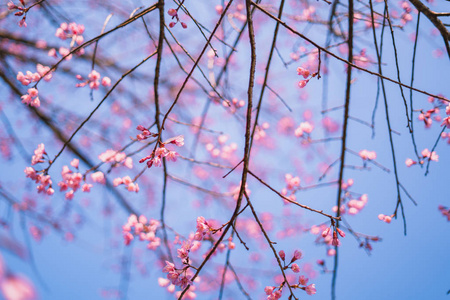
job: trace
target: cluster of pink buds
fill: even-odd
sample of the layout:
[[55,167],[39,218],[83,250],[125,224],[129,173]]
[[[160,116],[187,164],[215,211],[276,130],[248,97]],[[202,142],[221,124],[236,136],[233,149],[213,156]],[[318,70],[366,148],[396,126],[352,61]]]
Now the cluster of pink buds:
[[25,8],[25,1],[23,0],[19,0],[22,5],[23,6],[19,6],[15,5],[12,1],[9,1],[7,4],[8,10],[12,11],[14,10],[18,10],[13,14],[16,16],[23,16],[23,17],[19,22],[19,26],[22,27],[27,27],[26,20],[26,14],[28,9]]
[[111,79],[108,77],[103,77],[102,80],[100,75],[101,74],[94,70],[92,70],[89,75],[87,79],[84,78],[80,75],[76,75],[76,78],[81,81],[83,82],[76,84],[76,87],[83,87],[87,85],[92,89],[98,89],[100,85],[100,78],[101,80],[101,84],[102,86],[107,87],[111,85]]
[[99,155],[98,157],[102,162],[106,162],[110,163],[114,165],[118,164],[122,164],[126,167],[130,169],[133,167],[133,162],[132,158],[128,156],[123,152],[116,151],[111,149],[109,149]]
[[[172,8],[168,10],[168,14],[174,19],[177,21],[169,23],[169,27],[172,28],[180,21],[179,18],[178,13],[178,9],[174,9]],[[187,28],[187,24],[183,23],[185,22],[180,22],[182,27],[185,29]]]
[[364,149],[359,152],[359,156],[364,160],[375,160],[377,156],[376,152],[375,151],[371,151],[367,150]]
[[26,86],[30,84],[31,82],[35,82],[39,81],[42,77],[46,81],[50,81],[52,77],[52,72],[49,72],[50,68],[51,67],[40,65],[42,64],[37,64],[36,68],[37,72],[33,73],[30,71],[26,71],[26,74],[21,73],[23,72],[18,72],[16,79],[21,82],[21,84]]
[[[310,77],[310,71],[304,68],[300,67],[298,67],[297,70],[297,74],[301,76],[303,76],[304,80],[300,80],[298,84],[298,85],[300,88],[304,88],[306,86],[310,79],[316,75],[314,74]],[[308,78],[309,76],[310,78]]]
[[[300,267],[294,262],[302,258],[302,254],[299,250],[295,250],[293,256],[287,265],[286,262],[286,256],[284,251],[280,250],[278,254],[283,262],[283,269],[291,269],[295,273],[300,273]],[[312,295],[316,293],[315,284],[308,285],[309,280],[305,275],[301,275],[298,280],[298,284],[292,285],[291,284],[291,288],[297,289],[296,288],[304,290],[308,295]],[[282,290],[286,282],[283,282],[279,287],[271,286],[266,286],[264,290],[267,296],[267,300],[273,300],[280,299],[282,295]]]
[[[229,18],[234,18],[240,21],[244,22],[248,19],[247,18],[245,11],[245,5],[241,3],[237,4],[234,12],[227,13],[229,16]],[[223,6],[219,5],[215,7],[217,14],[222,14],[223,12]]]
[[439,206],[438,208],[439,210],[442,214],[442,215],[446,217],[449,222],[450,220],[450,208],[440,205]]
[[128,176],[124,176],[126,177],[120,178],[120,177],[113,180],[113,185],[116,186],[123,184],[125,185],[128,191],[133,192],[139,192],[139,188],[138,183],[133,182],[133,180]]
[[420,164],[423,165],[427,159],[431,161],[435,161],[437,162],[439,158],[439,154],[438,156],[435,151],[431,152],[426,148],[421,153],[422,156],[418,158],[420,158],[419,162],[417,162],[409,158],[405,161],[406,166],[409,167],[416,164]]
[[403,1],[401,4],[403,11],[400,18],[401,18],[401,24],[404,25],[405,25],[413,19],[412,14],[411,16],[412,9],[410,5],[407,1]]
[[156,237],[156,231],[160,225],[159,221],[152,219],[148,220],[145,216],[141,215],[138,219],[136,215],[132,214],[128,219],[127,223],[122,227],[123,231],[124,241],[125,245],[129,245],[136,235],[142,241],[148,241],[147,248],[153,250],[157,249],[158,245],[159,247],[161,243],[160,237]]
[[[300,179],[298,176],[294,177],[293,175],[289,174],[285,174],[285,176],[286,188],[281,189],[281,194],[286,197],[293,201],[297,201],[296,200],[295,192],[300,188]],[[290,202],[285,199],[283,199],[285,204],[289,203]]]
[[379,214],[378,217],[378,219],[384,222],[389,224],[390,222],[391,224],[392,219],[394,216],[395,215],[388,216],[383,214]]
[[364,208],[368,201],[368,197],[367,194],[363,194],[357,199],[351,199],[351,200],[347,202],[348,212],[348,214],[353,215],[357,214],[358,213]]
[[332,226],[336,228],[332,231],[331,228],[331,227],[326,228],[322,233],[322,237],[324,238],[325,243],[330,244],[333,246],[340,246],[340,241],[338,238],[338,233],[341,237],[345,238],[345,234],[342,230],[335,226]]
[[155,133],[152,133],[147,129],[141,125],[138,125],[136,129],[142,132],[142,133],[137,135],[136,137],[138,141],[141,141],[149,138],[150,137],[156,137],[159,135]]
[[30,106],[35,107],[40,107],[40,101],[38,95],[38,90],[35,88],[32,88],[28,89],[28,94],[26,94],[21,96],[22,102],[23,103]]
[[294,133],[296,137],[300,137],[309,138],[310,135],[314,128],[314,127],[310,122],[306,121],[306,122],[299,123],[301,124],[295,129],[295,133]]
[[171,138],[164,142],[152,152],[152,154],[145,157],[139,160],[139,163],[147,162],[148,169],[154,165],[158,167],[162,165],[162,159],[165,158],[171,161],[175,162],[179,154],[175,151],[166,149],[164,145],[174,144],[180,147],[184,145],[184,138],[182,135]]

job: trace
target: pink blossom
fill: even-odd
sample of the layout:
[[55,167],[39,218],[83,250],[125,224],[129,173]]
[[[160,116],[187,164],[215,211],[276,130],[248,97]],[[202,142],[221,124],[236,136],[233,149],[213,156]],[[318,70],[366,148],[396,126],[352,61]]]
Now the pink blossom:
[[294,261],[298,260],[302,258],[302,252],[298,250],[295,250],[294,253],[292,260],[293,261]]
[[111,79],[108,77],[103,77],[101,83],[103,86],[107,87],[111,85]]
[[73,159],[70,164],[71,164],[72,167],[77,168],[78,168],[79,164],[79,159]]
[[311,133],[314,128],[314,127],[311,123],[307,122],[302,122],[297,128],[295,131],[295,136],[297,137],[301,137],[305,134],[303,133],[309,134]]
[[92,186],[92,184],[84,184],[81,189],[82,189],[83,192],[90,192],[90,190]]
[[40,163],[44,162],[43,157],[44,154],[46,154],[45,149],[45,148],[44,144],[40,143],[37,148],[34,152],[34,157],[33,155],[31,164],[34,165],[38,163]]
[[405,163],[407,167],[409,167],[415,164],[417,164],[417,162],[409,158],[407,159],[406,159]]
[[312,295],[316,294],[316,291],[315,284],[312,284],[308,285],[305,289],[305,290],[308,295]]
[[359,156],[364,160],[372,160],[376,159],[377,156],[375,151],[362,150],[359,152]]
[[264,292],[267,294],[265,295],[271,295],[273,292],[275,288],[274,286],[267,286],[264,288]]
[[28,300],[37,299],[37,294],[35,289],[33,285],[30,281],[23,277],[15,275],[9,274],[0,281],[0,289],[5,299],[10,300]]
[[299,284],[302,285],[306,286],[309,280],[308,278],[303,275],[302,274],[299,278]]
[[104,174],[100,171],[98,171],[92,174],[91,175],[91,179],[95,182],[102,183],[100,184],[105,184],[106,180]]
[[166,156],[166,158],[170,161],[176,162],[177,160],[177,156],[179,156],[179,154],[175,151],[169,151]]

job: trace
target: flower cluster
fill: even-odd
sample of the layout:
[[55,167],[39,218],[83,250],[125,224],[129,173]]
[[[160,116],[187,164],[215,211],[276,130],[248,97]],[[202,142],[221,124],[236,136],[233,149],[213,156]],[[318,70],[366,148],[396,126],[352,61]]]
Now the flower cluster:
[[295,133],[294,133],[296,137],[300,137],[309,138],[310,133],[313,131],[314,127],[310,122],[306,121],[306,122],[299,123],[301,124],[295,129]]
[[104,174],[102,173],[104,172],[98,171],[92,174],[91,175],[91,179],[95,182],[102,184],[104,184],[106,183],[106,179]]
[[[306,80],[303,80],[299,81],[298,85],[300,88],[304,88],[306,86],[310,79],[316,75],[314,74],[310,77],[310,71],[304,68],[300,67],[298,67],[297,70],[297,74],[301,76]],[[310,78],[308,78],[309,76]]]
[[409,22],[413,20],[412,14],[412,9],[410,5],[407,1],[402,1],[401,4],[403,11],[400,18],[401,18],[401,21],[400,21],[403,26],[407,24]]
[[391,224],[392,218],[395,215],[388,216],[383,214],[379,214],[378,217],[378,219],[384,222],[389,224],[390,222]]
[[139,160],[139,163],[147,162],[148,169],[154,165],[158,167],[161,166],[163,158],[167,158],[170,161],[176,161],[179,155],[176,151],[168,150],[164,145],[170,144],[174,144],[180,147],[184,145],[184,137],[182,135],[171,138],[163,143],[160,143],[160,147],[158,147],[149,155]]
[[[295,249],[293,256],[288,264],[286,264],[286,256],[284,251],[280,250],[278,254],[283,262],[283,270],[290,269],[295,273],[300,273],[300,268],[297,263],[293,263],[301,258],[303,254],[299,251]],[[298,280],[297,284],[290,285],[290,287],[296,289],[296,288],[304,290],[308,295],[312,295],[316,293],[315,283],[308,285],[309,278],[303,275],[301,275]],[[287,283],[284,281],[279,287],[273,286],[265,286],[264,291],[266,294],[268,300],[273,300],[280,299],[282,295],[283,286]]]
[[128,156],[123,152],[116,151],[111,149],[109,149],[99,155],[98,157],[102,162],[106,162],[110,163],[114,165],[119,164],[119,163],[130,169],[133,167],[133,163],[132,158]]
[[228,135],[220,135],[217,139],[218,145],[211,142],[206,144],[205,147],[206,149],[213,158],[220,157],[224,159],[228,159],[229,160],[235,157],[234,154],[238,147],[236,143],[231,143],[227,144],[226,142],[228,141],[229,137]]
[[26,175],[26,177],[31,179],[31,180],[35,181],[36,184],[38,184],[37,189],[39,193],[44,192],[49,195],[53,195],[54,191],[51,185],[52,185],[52,181],[49,175],[38,174],[34,168],[30,167],[26,167],[24,171]]
[[340,242],[338,238],[338,234],[342,237],[344,238],[345,237],[345,233],[340,229],[337,227],[335,227],[335,230],[331,231],[331,227],[329,227],[323,231],[322,234],[321,234],[324,239],[326,243],[330,244],[330,242],[332,246],[340,246]]
[[[64,22],[60,26],[56,31],[55,36],[62,40],[71,39],[70,47],[73,47],[75,43],[80,46],[84,41],[84,37],[82,35],[85,29],[84,25],[73,23],[73,22],[68,24]],[[64,47],[60,47],[58,51],[60,55],[66,59],[66,60],[70,60],[72,57],[70,49]],[[57,50],[53,48],[49,50],[48,55],[52,57],[57,57],[56,51]],[[80,48],[76,53],[78,55],[84,54],[84,48]]]
[[[58,183],[61,192],[66,191],[65,198],[68,200],[73,200],[74,194],[80,187],[83,192],[89,192],[93,184],[84,183],[82,186],[83,177],[81,173],[70,170],[68,166],[63,166],[61,174],[63,180]],[[79,163],[79,159],[73,159],[70,165],[78,170]],[[68,189],[72,189],[68,191]]]
[[229,108],[231,111],[229,112],[233,114],[236,113],[238,109],[245,106],[245,101],[243,100],[238,100],[237,98],[233,98],[231,101],[227,100],[223,100],[222,103],[222,104],[225,108]]
[[116,186],[123,184],[125,185],[128,191],[133,192],[139,192],[139,188],[138,183],[134,183],[132,179],[128,176],[126,176],[122,178],[115,178],[113,181],[113,185]]
[[166,266],[163,268],[163,272],[168,273],[167,275],[167,279],[171,281],[173,285],[178,286],[182,289],[186,288],[187,286],[192,284],[191,278],[193,277],[189,274],[189,266],[185,266],[181,269],[177,269],[174,264],[168,261],[166,261]]
[[409,158],[406,159],[405,163],[407,167],[411,167],[412,165],[419,164],[423,165],[426,159],[427,160],[428,159],[430,161],[438,161],[439,157],[436,153],[435,151],[431,152],[426,148],[421,153],[422,156],[418,158],[420,159],[419,162],[413,160]]
[[375,151],[371,151],[367,150],[364,149],[359,152],[359,156],[364,160],[375,160],[377,156],[376,152]]
[[419,120],[424,122],[426,128],[430,128],[432,124],[432,118],[435,114],[434,119],[439,122],[441,120],[441,116],[437,115],[440,111],[439,108],[435,107],[435,108],[428,110],[425,112],[421,111],[421,112],[418,117]]
[[[168,13],[172,18],[176,20],[176,22],[171,22],[169,23],[169,27],[172,28],[180,21],[178,14],[178,9],[174,9],[172,8],[168,10]],[[180,22],[182,27],[185,29],[187,28],[187,24],[183,22]]]
[[18,10],[13,14],[16,16],[23,16],[23,17],[19,22],[19,26],[22,27],[27,27],[26,20],[26,14],[28,9],[25,8],[25,1],[23,0],[19,0],[22,5],[23,6],[19,6],[15,5],[12,1],[9,1],[7,4],[8,10],[12,11],[14,10]]
[[[82,82],[76,84],[76,87],[83,87],[87,85],[92,89],[98,89],[100,85],[100,84],[105,87],[107,87],[111,85],[111,80],[109,77],[105,77],[101,78],[101,74],[94,70],[92,70],[89,75],[87,79],[84,78],[80,75],[76,75],[76,78]],[[101,80],[102,81],[100,83],[100,78]]]
[[367,194],[363,194],[357,199],[351,199],[351,200],[347,202],[348,212],[348,214],[353,215],[357,214],[358,213],[364,208],[368,201],[368,197]]
[[147,248],[153,250],[157,249],[158,245],[159,247],[161,243],[160,237],[156,237],[156,231],[160,225],[159,221],[152,219],[148,220],[145,216],[142,215],[138,218],[136,215],[132,214],[128,219],[127,223],[122,227],[123,231],[124,241],[125,245],[129,245],[136,235],[142,241],[148,241]]
[[69,38],[78,45],[81,45],[84,41],[84,37],[81,35],[84,33],[85,29],[84,25],[74,23],[74,22],[67,24],[64,21],[56,31],[55,36],[61,39],[61,40],[65,40]]
[[141,125],[138,125],[136,129],[142,132],[142,133],[137,135],[136,137],[138,141],[141,141],[146,139],[150,137],[156,137],[159,135],[155,133],[152,133],[147,129]]
[[[296,200],[295,192],[300,188],[300,179],[298,176],[294,177],[293,175],[289,174],[285,174],[285,176],[286,188],[281,189],[281,194],[286,197],[293,201],[297,201]],[[285,198],[283,203],[287,204],[289,203]]]
[[28,94],[23,95],[21,96],[22,102],[23,103],[30,106],[35,107],[40,107],[40,100],[38,96],[38,90],[35,88],[32,88],[28,89]]
[[44,163],[43,156],[47,154],[45,150],[45,145],[42,143],[38,145],[37,149],[35,149],[34,154],[32,157],[32,159],[31,164],[34,165],[38,163]]
[[39,81],[42,77],[46,81],[50,81],[52,77],[52,72],[49,72],[50,68],[51,67],[40,65],[42,64],[37,64],[36,67],[37,72],[33,73],[30,71],[26,71],[26,74],[21,73],[23,72],[18,72],[16,79],[21,82],[21,84],[26,86],[30,84],[31,82],[35,82]]
[[[34,181],[38,184],[37,189],[39,193],[44,192],[49,195],[53,195],[54,191],[52,187],[52,181],[49,175],[40,174],[32,167],[26,167],[24,171],[27,177]],[[34,165],[44,162],[44,155],[48,155],[45,150],[45,145],[41,143],[38,145],[37,150],[36,148],[32,157],[31,164]]]
[[204,238],[209,236],[212,230],[213,231],[214,229],[208,223],[204,217],[201,216],[197,218],[197,224],[196,226],[197,230],[194,236],[194,240],[199,241],[203,240]]

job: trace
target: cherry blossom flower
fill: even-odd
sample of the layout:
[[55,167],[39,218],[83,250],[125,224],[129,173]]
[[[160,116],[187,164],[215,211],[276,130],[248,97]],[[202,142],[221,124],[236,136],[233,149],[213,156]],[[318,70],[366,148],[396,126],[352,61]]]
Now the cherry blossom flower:
[[306,286],[309,280],[308,278],[303,275],[302,274],[299,278],[299,284],[305,286]]
[[312,284],[308,285],[305,289],[305,290],[308,295],[312,295],[316,294],[316,291],[315,284]]
[[0,290],[4,297],[8,300],[30,300],[37,299],[37,293],[33,285],[30,281],[23,277],[17,275],[9,274],[4,277],[0,282]]

